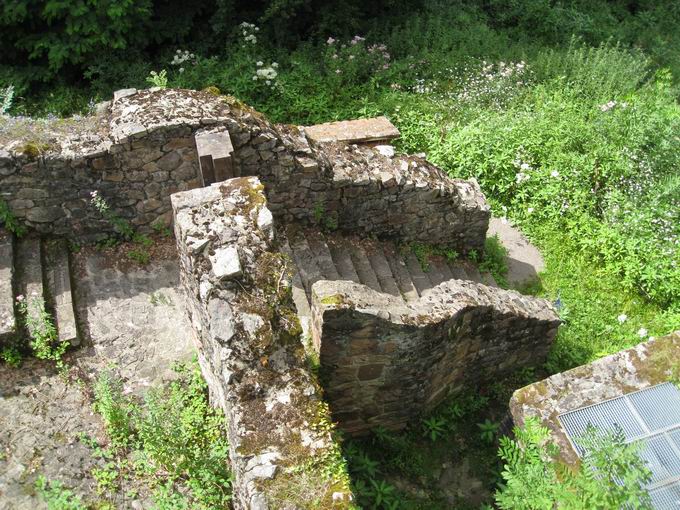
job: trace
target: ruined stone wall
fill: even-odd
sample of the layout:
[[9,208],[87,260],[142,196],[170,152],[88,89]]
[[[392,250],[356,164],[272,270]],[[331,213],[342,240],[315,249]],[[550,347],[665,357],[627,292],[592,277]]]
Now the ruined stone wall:
[[234,508],[258,510],[288,508],[342,509],[351,507],[351,495],[339,447],[331,437],[328,409],[321,399],[319,386],[306,365],[299,324],[290,296],[290,262],[275,251],[272,220],[260,183],[256,177],[232,179],[206,188],[178,193],[172,197],[183,287],[186,293],[187,310],[196,335],[202,371],[208,382],[213,399],[225,412],[229,426],[230,455],[234,477]]
[[167,225],[171,218],[170,194],[201,186],[194,134],[205,127],[227,128],[234,148],[233,163],[237,175],[258,175],[266,185],[271,210],[277,218],[370,235],[397,237],[403,242],[416,241],[452,246],[461,253],[483,249],[490,211],[476,182],[450,179],[441,170],[419,158],[385,156],[376,148],[309,142],[303,130],[293,126],[272,126],[262,115],[228,97],[187,90],[118,91],[112,102],[93,117],[46,122],[0,119],[0,197],[6,200],[19,220],[42,233],[82,237],[99,237],[114,230],[90,204],[91,192],[98,191],[114,212],[145,232],[157,221]]
[[334,418],[344,430],[352,434],[362,434],[379,425],[393,429],[401,428],[409,421],[434,407],[448,395],[464,387],[495,379],[523,367],[543,363],[557,331],[559,319],[547,301],[462,280],[450,280],[433,289],[418,301],[407,304],[398,297],[376,292],[363,285],[342,281],[320,281],[314,284],[312,301],[313,341],[320,358],[321,374]]
[[114,230],[90,204],[91,192],[98,191],[116,213],[144,231],[158,221],[168,225],[172,218],[170,195],[175,192],[195,188],[201,185],[193,133],[205,126],[226,126],[235,146],[234,162],[242,175],[254,175],[268,165],[267,161],[275,159],[274,146],[281,143],[273,127],[255,112],[227,97],[218,97],[202,92],[174,90],[119,91],[111,104],[94,117],[50,121],[23,121],[4,119],[0,122],[0,198],[5,199],[19,220],[42,233],[65,235],[72,237],[96,237]]

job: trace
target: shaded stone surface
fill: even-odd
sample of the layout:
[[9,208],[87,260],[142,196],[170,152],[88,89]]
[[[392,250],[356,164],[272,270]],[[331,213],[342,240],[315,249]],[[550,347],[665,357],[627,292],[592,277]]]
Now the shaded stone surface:
[[16,326],[14,315],[14,293],[12,287],[13,274],[14,270],[13,265],[13,239],[5,230],[0,228],[0,344],[8,339],[14,334]]
[[77,331],[70,277],[69,257],[67,243],[63,239],[59,240],[52,240],[43,242],[43,249],[45,264],[45,274],[47,302],[48,309],[52,309],[59,341],[66,342],[73,346],[77,346],[79,342]]
[[[143,395],[150,386],[172,376],[171,365],[174,360],[188,360],[193,354],[188,327],[177,292],[178,270],[176,259],[152,262],[148,268],[130,266],[119,268],[110,253],[83,251],[76,256],[78,271],[74,290],[82,329],[87,332],[85,345],[67,355],[66,360],[70,369],[67,379],[57,373],[51,364],[29,359],[18,369],[0,365],[0,497],[0,507],[9,510],[24,510],[47,507],[35,494],[34,485],[39,474],[62,482],[80,496],[93,497],[96,493],[96,483],[91,469],[104,466],[105,460],[92,457],[92,450],[78,439],[83,433],[106,445],[106,436],[100,419],[92,410],[91,386],[101,371],[111,369],[123,378],[125,392]],[[141,494],[138,501],[123,488],[113,497],[114,508],[145,508],[150,507],[149,494]]]
[[510,402],[510,409],[515,425],[522,426],[528,416],[537,417],[551,432],[553,438],[559,446],[562,459],[570,463],[576,463],[578,458],[571,445],[557,418],[561,414],[650,387],[680,376],[680,331],[668,336],[642,343],[634,347],[600,359],[593,362],[553,376],[515,391]]

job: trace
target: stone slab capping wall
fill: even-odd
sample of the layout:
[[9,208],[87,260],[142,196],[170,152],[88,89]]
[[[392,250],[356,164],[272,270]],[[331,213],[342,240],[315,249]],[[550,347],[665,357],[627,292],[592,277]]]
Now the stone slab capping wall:
[[468,281],[453,279],[440,284],[415,301],[406,302],[400,297],[377,292],[364,285],[343,281],[317,281],[312,288],[312,325],[314,346],[319,355],[321,371],[334,419],[350,434],[363,434],[379,425],[392,429],[399,429],[466,385],[487,382],[523,367],[536,365],[545,359],[560,322],[558,317],[546,301]]
[[[75,237],[98,237],[114,229],[89,203],[91,191],[98,190],[116,213],[144,231],[157,222],[169,224],[172,216],[169,196],[175,192],[196,188],[213,180],[203,179],[198,159],[217,167],[221,177],[258,175],[265,184],[271,210],[278,218],[311,224],[330,223],[340,230],[382,236],[398,236],[403,242],[418,241],[449,245],[462,253],[470,249],[482,250],[490,212],[475,181],[453,180],[425,160],[413,157],[389,157],[376,148],[310,141],[300,127],[272,125],[260,114],[229,97],[188,90],[127,90],[117,91],[112,102],[93,117],[55,121],[30,121],[21,128],[0,132],[0,195],[19,219],[40,232]],[[207,150],[202,142],[211,132],[231,141],[233,153],[224,141]],[[204,150],[220,151],[208,158]]]
[[[228,420],[228,432],[234,483],[234,506],[238,509],[256,509],[311,508],[316,501],[314,508],[351,508],[351,495],[339,448],[328,432],[329,416],[318,385],[306,365],[299,325],[290,296],[290,263],[275,251],[272,219],[259,180],[254,177],[236,178],[205,188],[178,193],[172,196],[177,244],[180,256],[181,278],[187,299],[187,309],[198,343],[201,368],[208,382],[213,400],[223,408]],[[323,470],[335,465],[341,468]]]
[[634,347],[597,360],[591,363],[555,375],[515,391],[510,402],[510,409],[515,426],[523,426],[528,417],[535,417],[551,431],[552,438],[560,448],[560,456],[563,461],[572,464],[578,463],[578,457],[558,420],[558,415],[653,386],[668,381],[676,381],[680,376],[680,330],[665,337],[641,343]]

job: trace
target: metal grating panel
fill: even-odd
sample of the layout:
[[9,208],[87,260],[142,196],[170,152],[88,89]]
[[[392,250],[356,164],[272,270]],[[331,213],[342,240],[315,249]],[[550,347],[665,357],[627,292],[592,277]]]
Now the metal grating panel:
[[677,449],[680,450],[680,429],[673,431],[668,434]]
[[640,457],[646,461],[650,470],[652,471],[652,484],[658,483],[676,477],[680,477],[680,458],[674,450],[668,439],[663,434],[643,439],[638,442],[641,444]]
[[560,415],[559,418],[568,436],[573,439],[580,437],[584,434],[589,426],[593,426],[601,430],[613,430],[617,424],[623,431],[627,440],[642,437],[646,431],[625,401],[623,397],[602,402],[598,404]]
[[561,424],[578,455],[582,456],[584,452],[576,443],[577,439],[582,436],[589,426],[594,426],[603,431],[612,430],[617,426],[622,429],[628,443],[639,443],[641,447],[640,455],[647,463],[653,475],[648,487],[655,510],[680,510],[680,389],[669,383],[664,383],[647,389],[562,414],[558,417]]
[[655,386],[645,390],[633,393],[627,396],[651,433],[680,424],[680,391],[672,384],[668,383]]
[[680,483],[676,483],[656,489],[650,491],[651,501],[652,499],[652,505],[655,510],[678,510],[680,507]]

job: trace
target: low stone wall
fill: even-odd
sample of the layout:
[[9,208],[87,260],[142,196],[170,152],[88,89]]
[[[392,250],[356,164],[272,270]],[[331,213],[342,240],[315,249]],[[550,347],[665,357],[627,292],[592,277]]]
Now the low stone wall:
[[308,224],[317,224],[321,228],[398,239],[402,242],[415,241],[448,246],[463,254],[473,250],[482,253],[491,210],[475,180],[451,179],[440,169],[421,158],[410,156],[394,156],[390,147],[375,147],[328,143],[311,143],[298,137],[293,143],[296,154],[297,171],[274,174],[273,178],[263,177],[272,188],[269,194],[270,206],[274,214],[287,221],[295,220]]
[[320,359],[321,375],[334,418],[343,430],[351,434],[362,434],[379,425],[391,429],[397,429],[438,404],[448,395],[461,389],[463,385],[487,382],[521,368],[538,364],[545,360],[560,322],[549,303],[545,300],[462,280],[451,280],[434,288],[417,301],[406,304],[401,298],[374,291],[363,285],[342,281],[319,281],[313,285],[312,308],[313,342]]
[[40,232],[78,238],[99,237],[115,230],[89,202],[94,190],[110,204],[112,211],[146,232],[157,222],[168,224],[171,220],[170,194],[200,186],[199,170],[194,134],[206,126],[228,130],[234,148],[233,161],[235,175],[258,175],[265,184],[271,210],[278,218],[370,235],[399,237],[403,242],[418,241],[451,246],[463,254],[471,249],[482,251],[490,213],[476,182],[449,179],[443,172],[420,158],[384,156],[379,149],[340,144],[310,143],[301,128],[271,125],[262,115],[228,97],[187,90],[130,90],[117,92],[113,101],[96,116],[47,122],[0,118],[0,198],[7,200],[13,213],[23,222]]
[[523,426],[527,417],[535,417],[551,431],[552,438],[559,447],[560,456],[563,461],[572,464],[578,463],[578,457],[571,445],[557,418],[561,414],[650,387],[657,384],[680,378],[680,331],[665,337],[644,342],[634,347],[600,359],[591,363],[555,375],[515,391],[510,402],[510,409],[515,426]]
[[306,365],[299,325],[290,296],[291,262],[273,250],[273,225],[260,182],[254,177],[233,179],[205,188],[172,195],[177,243],[180,256],[181,278],[187,297],[187,310],[196,335],[202,371],[208,382],[213,401],[224,409],[229,425],[230,454],[234,476],[234,505],[236,509],[350,508],[352,496],[339,447],[331,438],[328,408],[321,400],[321,390]]

